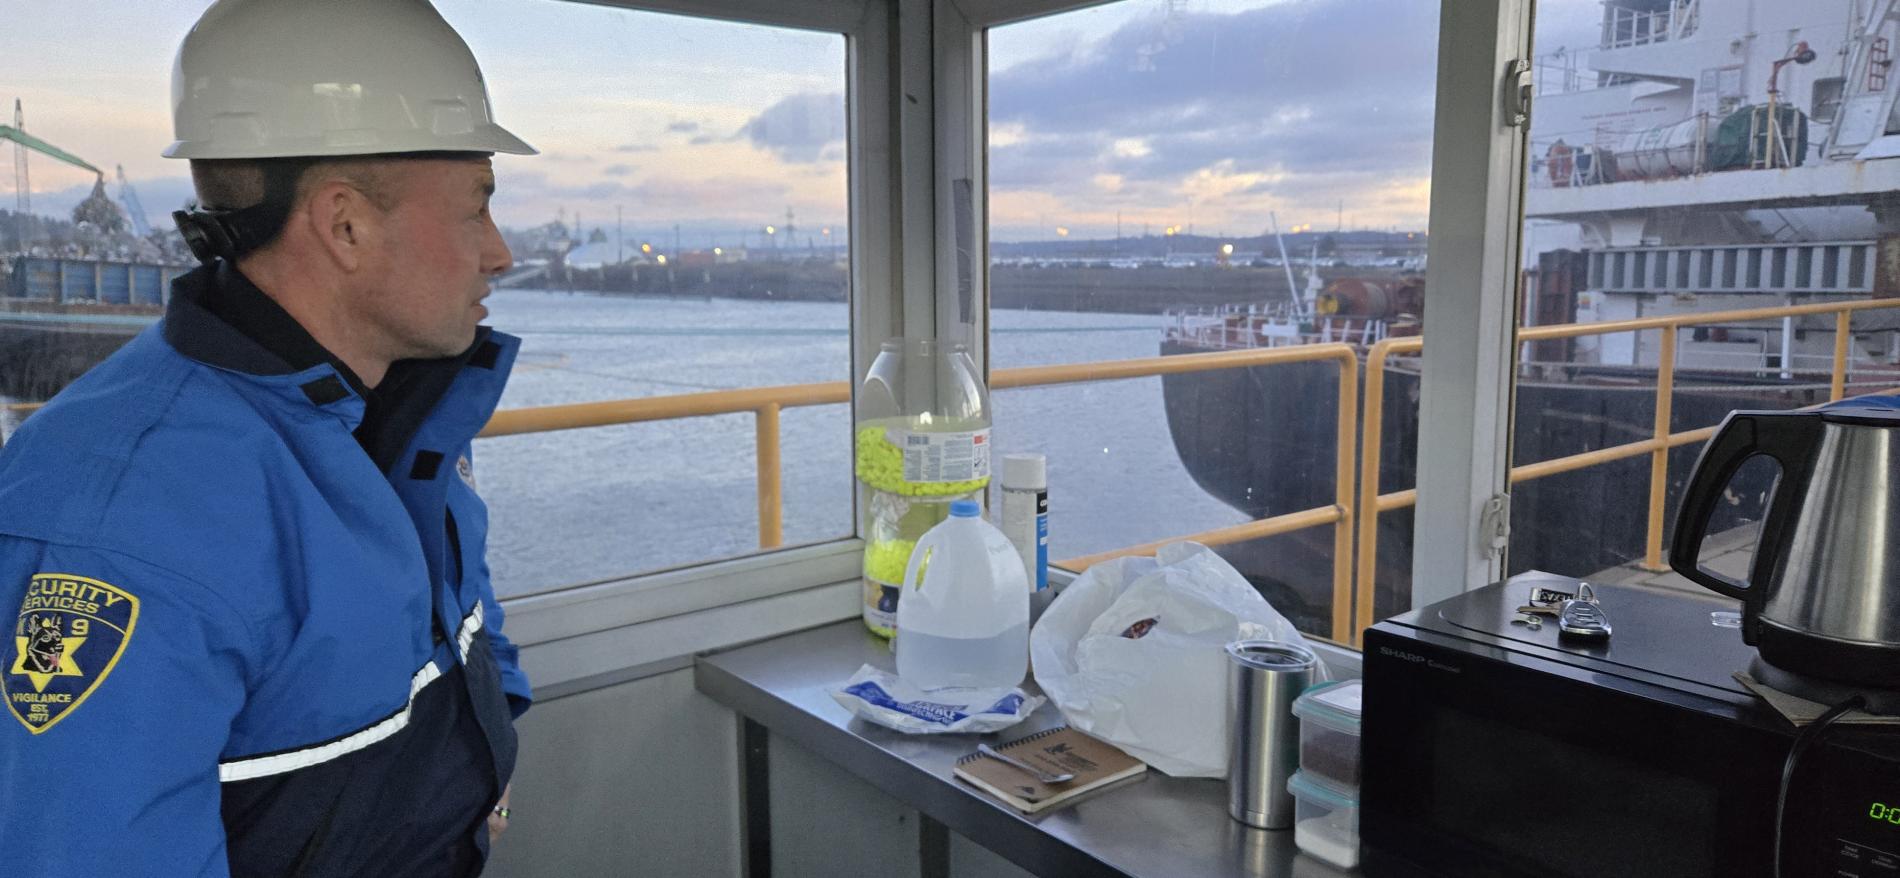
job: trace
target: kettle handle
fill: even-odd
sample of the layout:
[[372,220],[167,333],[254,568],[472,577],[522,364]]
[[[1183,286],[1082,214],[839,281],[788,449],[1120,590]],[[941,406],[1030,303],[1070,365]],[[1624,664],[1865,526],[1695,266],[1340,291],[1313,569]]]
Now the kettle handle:
[[[1749,618],[1760,612],[1768,597],[1762,585],[1772,566],[1780,539],[1811,472],[1813,455],[1822,435],[1822,420],[1816,413],[1799,411],[1737,411],[1730,414],[1704,448],[1682,496],[1668,562],[1677,573],[1717,593],[1742,600]],[[1757,456],[1767,456],[1777,462],[1781,470],[1759,535],[1750,582],[1745,584],[1700,568],[1698,556],[1722,490],[1743,464]]]

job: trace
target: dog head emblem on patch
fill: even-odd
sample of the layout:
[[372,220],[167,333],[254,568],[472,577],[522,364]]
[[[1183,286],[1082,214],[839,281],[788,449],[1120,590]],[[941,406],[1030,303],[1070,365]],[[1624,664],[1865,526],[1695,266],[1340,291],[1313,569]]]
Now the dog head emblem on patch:
[[53,674],[57,672],[65,649],[64,638],[60,629],[58,618],[50,615],[43,617],[35,615],[29,620],[23,665],[29,673]]
[[33,734],[45,732],[82,704],[106,678],[126,649],[138,619],[139,599],[128,591],[98,580],[66,574],[37,574],[30,579],[13,626],[13,648],[10,660],[0,666],[0,696],[9,711]]
[[461,480],[472,489],[477,489],[477,486],[470,459],[467,455],[463,455],[458,458],[456,465],[456,471]]

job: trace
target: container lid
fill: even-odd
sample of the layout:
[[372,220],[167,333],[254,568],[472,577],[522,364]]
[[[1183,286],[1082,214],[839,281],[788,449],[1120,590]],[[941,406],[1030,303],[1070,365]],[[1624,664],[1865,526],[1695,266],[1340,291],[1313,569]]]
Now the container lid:
[[1309,689],[1293,702],[1292,712],[1301,718],[1338,731],[1359,734],[1362,711],[1362,680],[1352,680],[1319,684]]
[[1297,643],[1267,640],[1239,640],[1228,644],[1225,648],[1231,660],[1243,666],[1262,670],[1284,672],[1311,669],[1318,664],[1317,656],[1309,649]]
[[952,502],[950,506],[951,516],[971,518],[980,516],[981,510],[980,504],[974,500],[965,499]]
[[1023,453],[1003,455],[1003,486],[1008,487],[1035,488],[1047,488],[1046,457],[1040,454]]
[[1875,402],[1865,402],[1857,400],[1847,400],[1822,410],[1820,414],[1824,421],[1830,423],[1890,428],[1900,426],[1900,412],[1891,407]]
[[1289,793],[1297,798],[1335,810],[1356,807],[1359,803],[1355,793],[1347,793],[1330,784],[1315,778],[1304,771],[1296,771],[1290,778],[1287,785]]

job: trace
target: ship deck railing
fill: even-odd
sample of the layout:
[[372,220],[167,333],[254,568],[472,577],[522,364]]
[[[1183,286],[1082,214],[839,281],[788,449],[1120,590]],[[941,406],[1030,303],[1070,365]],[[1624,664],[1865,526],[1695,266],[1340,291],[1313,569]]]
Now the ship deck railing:
[[[1701,325],[1821,315],[1834,316],[1834,345],[1828,377],[1828,400],[1844,399],[1848,387],[1853,315],[1858,312],[1900,308],[1900,300],[1867,300],[1687,314],[1617,321],[1525,327],[1518,329],[1519,343],[1629,332],[1657,331],[1660,337],[1656,369],[1652,435],[1647,439],[1547,460],[1515,465],[1509,471],[1511,485],[1645,455],[1651,458],[1643,569],[1657,573],[1667,570],[1662,558],[1669,450],[1713,437],[1718,425],[1672,432],[1672,410],[1680,332]],[[1372,346],[1366,359],[1364,436],[1368,437],[1361,450],[1356,515],[1358,527],[1354,620],[1367,625],[1374,621],[1373,600],[1379,514],[1416,505],[1416,488],[1379,493],[1378,477],[1381,460],[1385,378],[1390,360],[1398,356],[1415,356],[1422,352],[1422,337],[1388,339]],[[1888,390],[1889,382],[1869,385],[1870,389]],[[1885,367],[1876,374],[1890,376]]]
[[[1423,350],[1422,336],[1387,338],[1366,348],[1340,342],[995,370],[990,386],[999,390],[1328,361],[1339,368],[1333,503],[1209,531],[1174,535],[1142,544],[1053,562],[1056,567],[1079,572],[1111,558],[1150,554],[1163,545],[1185,539],[1218,546],[1328,526],[1334,528],[1333,602],[1329,638],[1356,647],[1359,630],[1372,622],[1378,515],[1416,505],[1416,488],[1379,493],[1377,478],[1381,462],[1386,376],[1400,358],[1417,358]],[[1834,348],[1827,374],[1828,399],[1843,399],[1851,380],[1849,351],[1854,313],[1900,307],[1900,300],[1867,300],[1519,328],[1518,341],[1525,342],[1655,330],[1661,337],[1655,380],[1654,427],[1648,439],[1512,467],[1511,484],[1648,455],[1651,463],[1644,569],[1662,572],[1663,515],[1670,449],[1707,440],[1717,425],[1671,432],[1679,332],[1697,325],[1832,314],[1835,322]],[[759,548],[772,549],[783,545],[779,414],[787,408],[849,403],[850,384],[840,381],[510,409],[497,412],[479,435],[492,437],[730,414],[752,413],[755,421]],[[1896,382],[1890,364],[1871,365],[1861,376],[1883,380],[1867,386],[1885,389]],[[37,403],[5,406],[20,415],[38,408]]]

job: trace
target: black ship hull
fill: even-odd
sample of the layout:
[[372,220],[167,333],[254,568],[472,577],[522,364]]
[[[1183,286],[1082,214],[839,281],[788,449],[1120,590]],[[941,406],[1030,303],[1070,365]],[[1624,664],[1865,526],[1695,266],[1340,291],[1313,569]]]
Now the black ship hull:
[[[1330,362],[1314,362],[1164,375],[1164,397],[1171,434],[1183,464],[1200,488],[1255,519],[1331,505],[1335,496],[1338,367]],[[1645,554],[1651,458],[1646,454],[1520,483],[1513,488],[1509,573],[1534,569],[1574,576],[1595,574]],[[1560,380],[1520,381],[1515,408],[1513,458],[1520,465],[1646,440],[1654,430],[1654,371],[1590,375],[1587,367],[1578,367]],[[1330,632],[1334,551],[1330,526],[1224,546],[1218,550],[1304,631]],[[1827,401],[1826,385],[1679,373],[1670,416],[1674,432],[1714,426],[1732,409],[1785,409]],[[1419,376],[1415,368],[1387,367],[1381,436],[1380,494],[1416,486]],[[1413,509],[1381,513],[1373,584],[1376,619],[1410,609]],[[1672,522],[1676,503],[1701,448],[1698,442],[1669,452],[1666,521]],[[1758,496],[1771,488],[1772,473],[1733,484],[1737,497]],[[1163,355],[1206,352],[1206,348],[1170,338],[1162,344]]]

